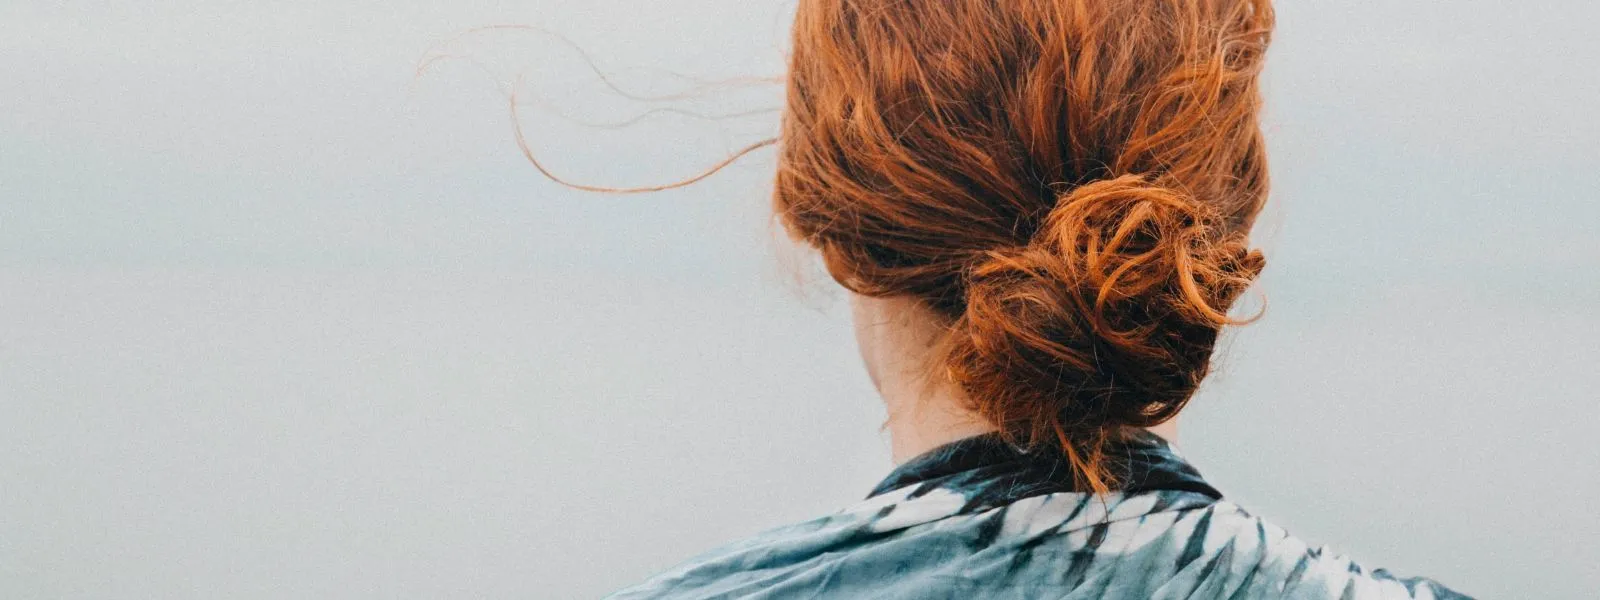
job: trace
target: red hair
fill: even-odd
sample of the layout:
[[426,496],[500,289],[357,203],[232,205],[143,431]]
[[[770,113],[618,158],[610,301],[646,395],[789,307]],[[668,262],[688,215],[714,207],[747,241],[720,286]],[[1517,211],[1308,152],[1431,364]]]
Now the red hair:
[[[846,288],[866,296],[915,298],[944,320],[937,375],[962,388],[973,410],[1018,445],[1054,447],[1068,455],[1085,487],[1103,493],[1116,481],[1105,450],[1125,430],[1159,424],[1177,415],[1208,373],[1211,354],[1234,300],[1257,278],[1265,262],[1246,237],[1268,194],[1267,158],[1258,120],[1261,103],[1258,80],[1275,20],[1268,0],[798,0],[781,137],[753,144],[698,177],[663,186],[623,189],[566,184],[599,191],[642,192],[689,185],[758,148],[777,142],[780,148],[773,202],[776,215],[792,236],[818,250],[831,275]],[[518,130],[518,144],[540,170],[555,179],[536,159]]]
[[1056,446],[1070,457],[1087,487],[1104,492],[1116,477],[1107,467],[1106,446],[1126,428],[1154,426],[1178,414],[1209,370],[1210,356],[1231,304],[1264,268],[1263,256],[1248,247],[1247,232],[1267,197],[1267,162],[1260,128],[1258,79],[1274,20],[1269,0],[800,0],[797,13],[774,200],[775,212],[792,236],[815,248],[838,283],[859,294],[918,298],[946,321],[940,375],[964,389],[973,410],[1019,444]]

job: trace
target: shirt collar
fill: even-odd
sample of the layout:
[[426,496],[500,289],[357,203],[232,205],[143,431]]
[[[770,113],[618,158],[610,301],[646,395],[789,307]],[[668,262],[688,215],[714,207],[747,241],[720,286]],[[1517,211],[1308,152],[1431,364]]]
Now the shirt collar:
[[[868,498],[911,486],[918,486],[909,495],[913,498],[939,488],[954,491],[968,497],[968,509],[1003,505],[1027,497],[1052,493],[1089,491],[1080,488],[1070,462],[1059,452],[1044,448],[1028,451],[1009,444],[999,434],[986,434],[967,438],[941,446],[914,458],[898,467],[873,489]],[[1151,433],[1140,431],[1108,448],[1109,468],[1117,480],[1116,491],[1126,494],[1162,490],[1195,492],[1219,501],[1223,495],[1213,487],[1163,439]]]

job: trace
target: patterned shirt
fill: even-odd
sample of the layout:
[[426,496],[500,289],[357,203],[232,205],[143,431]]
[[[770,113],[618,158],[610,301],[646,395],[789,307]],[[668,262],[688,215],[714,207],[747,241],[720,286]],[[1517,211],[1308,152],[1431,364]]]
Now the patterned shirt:
[[1048,452],[1022,452],[993,435],[965,439],[924,454],[896,469],[862,502],[827,517],[779,528],[703,555],[645,583],[612,596],[617,599],[799,598],[972,599],[1094,598],[1229,599],[1455,599],[1468,598],[1428,579],[1397,577],[1382,569],[1370,570],[1322,548],[1315,548],[1228,502],[1160,437],[1142,433],[1113,449],[1120,490],[1104,496],[1077,491],[1069,464]]

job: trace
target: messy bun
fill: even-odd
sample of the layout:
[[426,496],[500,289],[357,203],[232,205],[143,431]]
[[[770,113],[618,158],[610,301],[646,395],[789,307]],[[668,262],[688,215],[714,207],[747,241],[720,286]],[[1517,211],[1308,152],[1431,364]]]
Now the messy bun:
[[958,383],[974,410],[1019,444],[1057,446],[1076,463],[1087,486],[1101,491],[1115,481],[1103,451],[1124,428],[1155,425],[1176,415],[1201,382],[1231,305],[1263,268],[1263,257],[1248,247],[1247,233],[1267,194],[1266,155],[1260,132],[1258,79],[1273,21],[1268,0],[1043,0],[993,1],[800,0],[797,12],[773,207],[790,234],[817,249],[834,278],[857,294],[916,298],[945,321],[942,360],[930,374]]
[[[1131,175],[1084,185],[1063,196],[1027,246],[992,250],[969,271],[964,309],[947,339],[949,375],[973,397],[985,399],[975,406],[985,418],[1009,431],[1023,430],[1030,439],[1059,439],[1073,460],[1085,466],[1100,463],[1099,450],[1123,427],[1152,427],[1176,415],[1203,379],[1220,328],[1229,322],[1227,308],[1265,265],[1261,253],[1249,250],[1244,234],[1229,229],[1214,208],[1180,192]],[[1103,475],[1090,468],[1085,476],[1097,480]]]

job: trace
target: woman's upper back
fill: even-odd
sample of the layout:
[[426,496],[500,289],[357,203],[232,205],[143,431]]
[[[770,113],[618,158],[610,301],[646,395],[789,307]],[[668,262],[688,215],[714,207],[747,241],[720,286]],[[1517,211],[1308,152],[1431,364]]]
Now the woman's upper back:
[[927,367],[916,383],[999,433],[949,445],[902,466],[864,503],[827,518],[795,525],[714,552],[619,597],[1121,598],[1460,597],[1426,580],[1401,580],[1315,549],[1228,503],[1162,443],[1148,436],[1124,439],[1124,432],[1167,423],[1183,409],[1210,370],[1211,354],[1235,301],[1264,269],[1265,257],[1249,246],[1249,231],[1268,194],[1259,80],[1275,22],[1270,0],[800,0],[797,9],[774,196],[774,212],[792,236],[816,249],[833,278],[860,297],[908,299],[927,314],[936,338],[894,355],[900,363]]
[[1227,599],[1466,598],[1430,580],[1398,578],[1381,569],[1369,570],[1325,549],[1315,548],[1228,502],[1160,439],[1146,434],[1120,444],[1114,470],[1124,482],[1120,491],[1106,495],[1078,492],[1071,466],[1056,453],[1023,453],[993,435],[971,438],[937,449],[898,468],[867,500],[830,516],[777,529],[703,555],[648,582],[617,594],[616,599],[793,598],[1019,598],[1164,598]]

